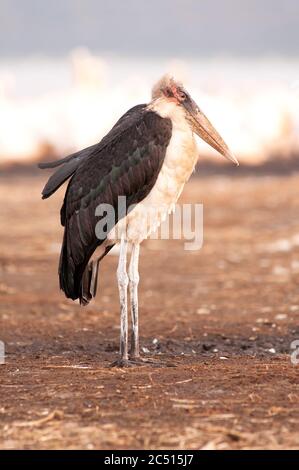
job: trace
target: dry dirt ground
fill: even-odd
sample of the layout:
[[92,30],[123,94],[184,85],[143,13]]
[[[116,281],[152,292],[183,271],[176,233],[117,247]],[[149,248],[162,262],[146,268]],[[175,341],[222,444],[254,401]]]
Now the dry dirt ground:
[[6,363],[0,366],[0,404],[1,448],[44,449],[64,448],[89,449],[175,448],[190,449],[299,448],[299,365],[293,365],[290,360],[291,342],[299,338],[299,176],[283,177],[221,177],[195,178],[186,186],[181,202],[204,203],[204,245],[200,251],[184,251],[184,241],[149,240],[143,245],[141,260],[140,309],[141,343],[145,355],[154,357],[166,363],[174,363],[176,367],[138,367],[130,369],[112,369],[108,366],[117,356],[119,329],[118,295],[115,279],[117,256],[107,256],[101,265],[100,286],[96,302],[85,308],[65,299],[58,288],[57,265],[62,232],[58,212],[62,199],[62,191],[47,201],[40,201],[40,191],[47,176],[44,172],[40,177],[14,176],[0,178],[0,298],[1,338],[6,348]]

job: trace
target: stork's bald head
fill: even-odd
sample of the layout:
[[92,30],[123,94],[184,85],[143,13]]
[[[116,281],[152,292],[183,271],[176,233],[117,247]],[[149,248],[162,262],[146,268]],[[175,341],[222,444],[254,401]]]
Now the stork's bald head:
[[180,82],[168,75],[165,75],[155,84],[152,90],[152,99],[154,103],[156,100],[170,102],[178,106],[184,110],[185,116],[193,132],[194,132],[226,158],[238,165],[238,161],[232,153],[220,135],[213,126]]
[[190,97],[180,81],[175,80],[172,76],[165,75],[155,84],[152,90],[152,99],[162,98],[166,98],[167,100],[175,102],[179,104],[183,101],[188,97]]

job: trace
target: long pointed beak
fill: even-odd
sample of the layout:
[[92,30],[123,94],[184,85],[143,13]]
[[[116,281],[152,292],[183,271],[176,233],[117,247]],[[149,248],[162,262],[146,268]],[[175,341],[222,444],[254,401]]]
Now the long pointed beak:
[[206,142],[216,150],[227,159],[231,161],[237,165],[239,165],[238,161],[220,135],[216,130],[202,111],[201,112],[197,107],[196,111],[189,111],[190,114],[194,132]]

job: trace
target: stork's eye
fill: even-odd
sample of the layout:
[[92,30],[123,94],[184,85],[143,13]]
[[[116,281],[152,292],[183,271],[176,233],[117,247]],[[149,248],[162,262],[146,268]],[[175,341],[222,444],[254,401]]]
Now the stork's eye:
[[182,101],[186,100],[187,96],[187,95],[184,91],[180,91],[179,94],[179,96]]

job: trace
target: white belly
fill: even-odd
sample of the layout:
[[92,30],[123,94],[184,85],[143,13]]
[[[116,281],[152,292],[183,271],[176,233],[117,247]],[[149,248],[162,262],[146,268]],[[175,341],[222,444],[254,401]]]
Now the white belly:
[[116,226],[108,235],[108,239],[117,242],[124,235],[127,240],[131,243],[139,243],[150,235],[173,210],[186,182],[189,178],[193,170],[197,160],[198,154],[197,148],[193,134],[188,128],[174,127],[171,138],[160,173],[154,186],[145,199],[140,203],[123,219]]

